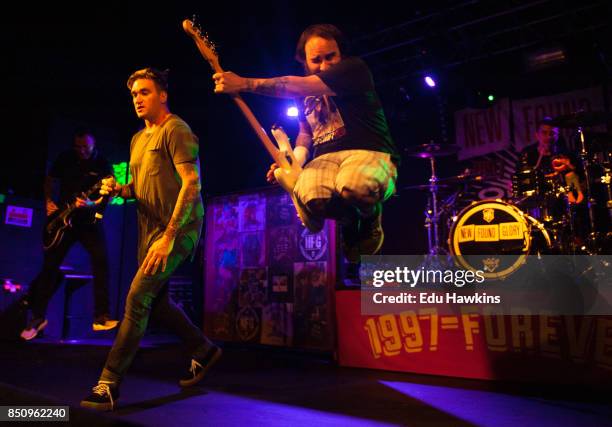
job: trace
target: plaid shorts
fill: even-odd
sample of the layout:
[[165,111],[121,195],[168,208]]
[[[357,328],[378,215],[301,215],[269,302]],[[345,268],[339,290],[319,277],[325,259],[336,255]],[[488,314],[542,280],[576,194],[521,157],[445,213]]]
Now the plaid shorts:
[[301,203],[305,204],[314,199],[330,199],[334,194],[339,195],[344,190],[348,190],[358,198],[373,197],[377,200],[384,201],[394,194],[396,189],[395,182],[397,178],[397,170],[390,158],[390,154],[376,151],[364,150],[344,150],[322,155],[307,163],[299,177],[293,192]]

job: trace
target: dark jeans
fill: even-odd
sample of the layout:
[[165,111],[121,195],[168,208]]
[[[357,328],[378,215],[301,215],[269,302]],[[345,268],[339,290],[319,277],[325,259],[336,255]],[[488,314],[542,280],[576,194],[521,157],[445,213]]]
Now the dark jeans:
[[138,349],[141,339],[145,333],[150,316],[179,336],[187,346],[194,357],[202,358],[213,345],[204,335],[201,330],[194,325],[185,314],[171,299],[168,292],[168,282],[171,275],[192,253],[193,245],[191,238],[184,236],[178,236],[174,248],[168,259],[167,266],[165,272],[158,271],[155,275],[149,276],[144,275],[142,262],[131,284],[126,301],[125,313],[118,332],[102,373],[100,380],[119,383],[130,365]]
[[48,304],[61,282],[60,266],[69,250],[75,243],[79,242],[89,254],[93,271],[94,317],[109,313],[109,284],[108,259],[105,235],[101,224],[76,226],[66,232],[61,242],[55,247],[44,252],[43,268],[30,284],[26,299],[29,302],[34,318],[45,318]]

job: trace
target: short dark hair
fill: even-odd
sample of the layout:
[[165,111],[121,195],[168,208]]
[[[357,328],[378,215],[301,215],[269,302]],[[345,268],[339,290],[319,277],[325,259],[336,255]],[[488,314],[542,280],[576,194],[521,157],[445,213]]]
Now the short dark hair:
[[554,122],[553,118],[549,117],[544,117],[536,122],[536,131],[539,131],[541,126],[548,125],[546,126],[557,127],[559,126]]
[[130,91],[133,85],[136,80],[143,79],[147,79],[152,80],[160,91],[168,92],[168,78],[169,70],[167,69],[162,71],[155,68],[150,67],[138,70],[131,74],[127,81],[127,86]]
[[327,40],[335,40],[342,56],[346,55],[348,52],[348,43],[342,32],[335,26],[331,24],[314,24],[306,28],[302,33],[297,43],[295,54],[295,59],[303,64],[306,62],[305,47],[306,44],[309,39],[317,36]]

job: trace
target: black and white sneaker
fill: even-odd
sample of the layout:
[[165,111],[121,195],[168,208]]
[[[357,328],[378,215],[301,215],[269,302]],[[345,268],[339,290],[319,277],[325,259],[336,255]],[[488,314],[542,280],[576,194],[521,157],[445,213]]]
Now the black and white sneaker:
[[114,409],[119,397],[119,389],[115,382],[99,381],[97,385],[93,387],[92,392],[89,396],[80,402],[81,407],[102,411],[112,411]]
[[198,359],[195,358],[191,360],[191,365],[186,375],[178,382],[181,387],[189,387],[195,385],[202,380],[211,367],[215,364],[222,354],[222,351],[220,347],[215,346],[209,350],[204,358]]
[[43,329],[47,326],[48,322],[46,318],[33,318],[28,324],[24,330],[20,334],[21,338],[27,341],[34,339]]

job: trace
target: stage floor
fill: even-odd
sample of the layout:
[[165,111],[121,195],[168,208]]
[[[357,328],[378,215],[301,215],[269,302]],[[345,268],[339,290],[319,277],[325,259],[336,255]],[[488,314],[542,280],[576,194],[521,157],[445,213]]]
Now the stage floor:
[[188,363],[178,346],[163,339],[152,341],[148,339],[136,358],[122,386],[118,410],[103,415],[80,409],[78,404],[96,381],[110,346],[109,340],[65,343],[38,341],[28,343],[0,342],[0,405],[37,404],[71,405],[71,425],[120,425],[179,426],[200,425],[225,426],[379,426],[396,425],[419,426],[597,426],[612,425],[612,393],[605,391],[456,379],[337,367],[333,361],[322,355],[299,353],[276,349],[225,346],[223,357],[198,388],[182,391],[176,382]]

